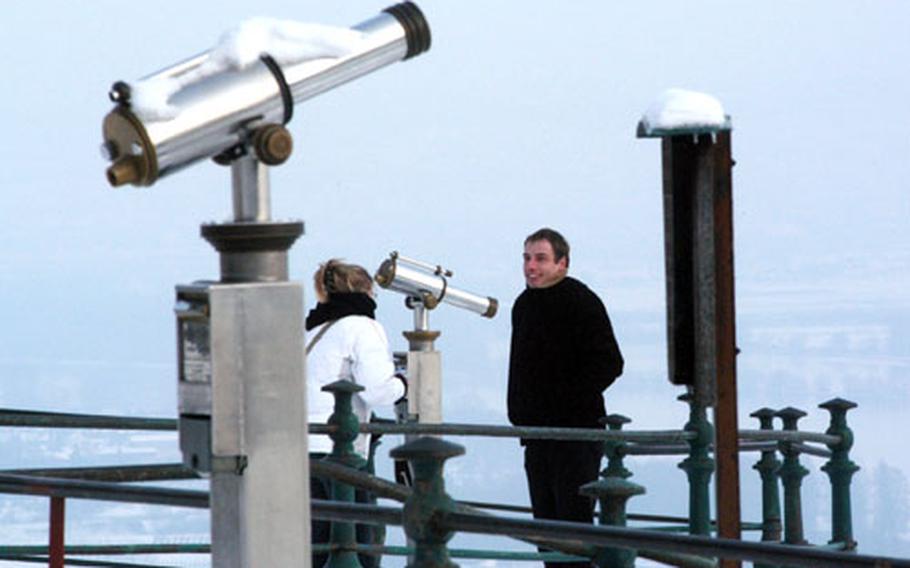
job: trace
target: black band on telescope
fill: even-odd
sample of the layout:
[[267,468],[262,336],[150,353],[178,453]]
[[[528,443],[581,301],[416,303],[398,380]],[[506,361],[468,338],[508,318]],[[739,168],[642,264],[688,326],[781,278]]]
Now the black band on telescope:
[[437,301],[442,301],[444,298],[446,294],[447,290],[447,279],[443,276],[440,275],[441,280],[442,278],[443,284],[442,289]]
[[407,1],[389,7],[382,11],[395,17],[404,29],[408,48],[404,59],[410,58],[426,51],[430,48],[431,36],[429,25],[420,9],[413,2]]
[[278,85],[283,104],[283,124],[288,124],[293,116],[293,109],[294,103],[291,90],[280,67],[274,59],[269,54],[261,54],[260,59],[267,67],[274,77]]

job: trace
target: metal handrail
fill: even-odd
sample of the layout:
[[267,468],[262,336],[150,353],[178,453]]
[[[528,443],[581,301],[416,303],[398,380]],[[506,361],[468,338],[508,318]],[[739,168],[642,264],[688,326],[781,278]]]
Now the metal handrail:
[[[451,423],[445,424],[407,424],[365,423],[360,426],[361,433],[469,436],[481,436],[538,439],[603,441],[620,441],[643,444],[650,443],[674,443],[685,442],[696,437],[693,433],[682,430],[659,430],[649,431],[621,430],[617,431],[581,428],[518,427],[513,426]],[[0,408],[0,426],[18,427],[67,428],[173,431],[177,429],[177,420],[168,418],[128,417],[101,415],[32,411]],[[741,429],[738,437],[743,441],[813,443],[833,446],[841,442],[840,437],[830,434],[802,431],[760,430]],[[336,428],[325,424],[314,423],[309,425],[309,431],[314,434],[331,434]]]
[[[545,427],[493,425],[448,423],[442,424],[426,424],[408,423],[402,424],[362,423],[359,429],[360,433],[381,434],[403,434],[457,436],[480,436],[510,438],[592,441],[620,441],[644,443],[655,442],[684,442],[694,438],[695,434],[683,430],[617,431],[589,428]],[[310,424],[309,432],[313,434],[331,434],[337,427],[324,424]]]
[[813,442],[825,445],[838,445],[841,441],[840,436],[806,431],[763,430],[762,430],[742,429],[738,431],[740,440],[767,441],[794,442]]
[[[118,544],[96,545],[67,545],[65,549],[67,555],[98,556],[138,554],[192,554],[207,553],[211,551],[211,544],[154,544],[144,543],[142,544]],[[45,555],[49,552],[47,545],[0,545],[0,551],[4,554],[39,555]]]
[[[66,566],[88,566],[98,568],[179,568],[174,566],[168,566],[106,561],[70,558],[66,558]],[[0,553],[0,561],[9,561],[33,563],[48,565],[50,558],[46,555],[28,555],[6,554]]]
[[44,477],[60,479],[75,479],[87,481],[122,482],[145,482],[152,481],[201,479],[201,477],[196,471],[180,463],[173,464],[160,464],[86,467],[78,467],[0,470],[0,473],[23,476]]
[[0,475],[0,493],[37,495],[51,497],[79,498],[96,500],[200,508],[207,508],[209,504],[209,493],[204,491],[153,487],[141,487],[112,483],[20,475],[4,473]]
[[[689,446],[683,444],[661,445],[648,445],[636,443],[615,450],[622,455],[646,455],[650,456],[671,455],[684,455],[690,452]],[[774,451],[778,449],[778,442],[768,441],[745,441],[741,438],[738,448],[740,453],[751,452]],[[792,444],[794,449],[801,453],[818,457],[830,458],[832,453],[829,449],[798,442],[786,442]],[[713,451],[713,443],[709,447],[709,451]]]
[[[446,530],[531,538],[545,535],[549,538],[596,546],[618,547],[638,549],[641,556],[648,550],[704,556],[825,568],[881,568],[885,566],[892,568],[910,568],[910,560],[889,557],[840,552],[814,547],[797,547],[779,544],[666,533],[646,530],[560,521],[536,520],[486,516],[455,511],[434,517],[437,528]],[[313,515],[320,519],[338,521],[361,521],[365,518],[393,525],[402,525],[400,510],[392,507],[314,500]]]
[[104,429],[125,430],[143,430],[172,431],[177,429],[177,419],[164,418],[127,417],[104,415],[81,414],[35,411],[0,408],[0,426],[19,427],[64,428]]

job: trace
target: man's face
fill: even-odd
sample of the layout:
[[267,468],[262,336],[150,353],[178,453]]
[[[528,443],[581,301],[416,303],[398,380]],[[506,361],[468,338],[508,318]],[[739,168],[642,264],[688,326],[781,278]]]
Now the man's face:
[[558,283],[567,273],[567,258],[563,257],[557,263],[551,243],[546,240],[530,241],[525,246],[523,256],[523,270],[527,285],[531,288],[546,288]]

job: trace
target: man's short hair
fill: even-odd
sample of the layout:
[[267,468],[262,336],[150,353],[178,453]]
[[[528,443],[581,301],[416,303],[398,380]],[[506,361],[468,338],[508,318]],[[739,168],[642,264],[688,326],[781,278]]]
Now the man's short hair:
[[524,244],[526,245],[532,242],[544,240],[550,243],[554,253],[554,261],[558,262],[561,258],[566,258],[566,265],[568,268],[569,260],[570,246],[565,238],[558,232],[549,228],[541,228],[530,235],[525,239]]

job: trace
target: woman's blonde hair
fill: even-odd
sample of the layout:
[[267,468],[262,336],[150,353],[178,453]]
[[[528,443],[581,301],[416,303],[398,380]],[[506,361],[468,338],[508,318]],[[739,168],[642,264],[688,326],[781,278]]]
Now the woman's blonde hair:
[[355,292],[371,294],[372,290],[372,279],[369,273],[360,265],[344,263],[341,259],[334,258],[322,263],[314,275],[314,285],[319,301],[326,301],[330,293],[351,293]]

